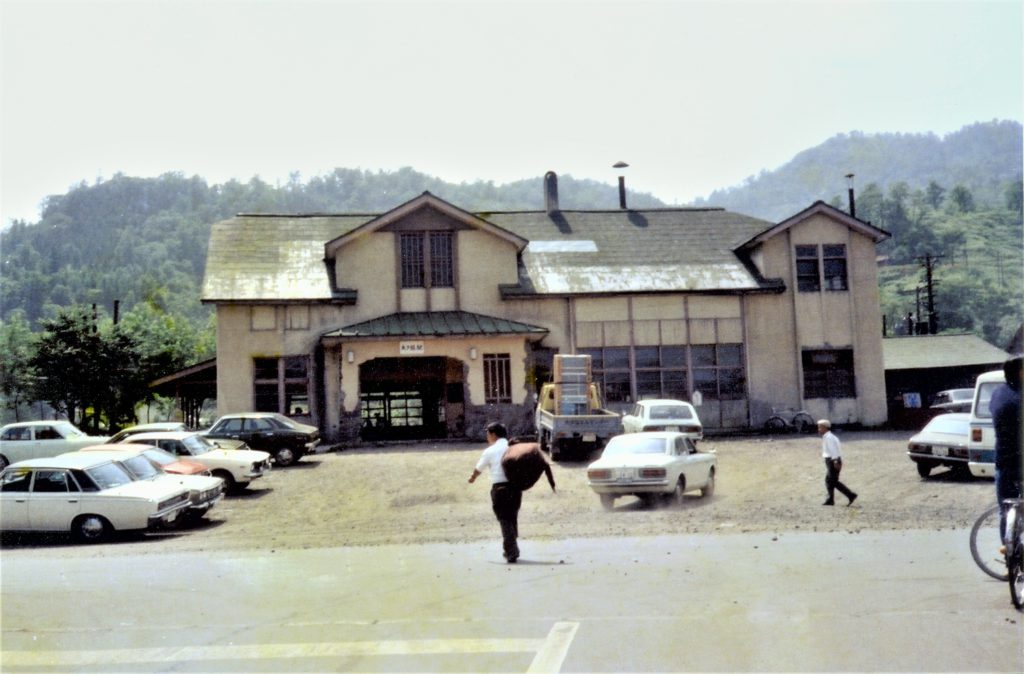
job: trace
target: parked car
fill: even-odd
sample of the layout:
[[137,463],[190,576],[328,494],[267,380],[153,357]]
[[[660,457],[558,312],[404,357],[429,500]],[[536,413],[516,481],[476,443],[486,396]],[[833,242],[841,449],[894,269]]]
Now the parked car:
[[1005,382],[1005,373],[1000,369],[979,374],[976,379],[969,423],[968,456],[968,468],[974,477],[995,477],[995,433],[990,404],[992,396],[996,389]]
[[698,450],[692,439],[682,432],[642,432],[615,436],[608,443],[599,459],[587,467],[588,485],[597,493],[604,508],[611,509],[617,496],[634,495],[648,503],[658,496],[670,497],[677,503],[682,503],[684,493],[699,489],[702,497],[710,497],[714,491],[717,459],[714,452]]
[[151,530],[171,526],[190,505],[188,490],[176,483],[135,480],[124,466],[99,453],[75,452],[63,456],[34,459],[11,464],[0,475],[0,531],[70,532],[77,539],[86,542],[101,541],[116,531]]
[[[98,445],[84,448],[79,452],[96,452],[120,463],[138,480],[160,480],[179,484],[189,490],[190,506],[186,513],[189,519],[195,520],[202,517],[220,501],[225,490],[224,479],[212,476],[203,465],[174,461],[173,465],[190,469],[189,473],[169,473],[161,463],[152,458],[150,454],[162,451],[152,446],[123,443],[117,444]],[[200,473],[194,472],[193,466],[199,467]]]
[[918,433],[911,437],[908,443],[908,456],[916,465],[918,474],[922,477],[928,477],[932,470],[941,466],[946,466],[958,472],[968,473],[968,440],[970,415],[966,413],[944,413],[932,418]]
[[227,491],[236,491],[245,489],[255,480],[265,475],[271,468],[270,455],[264,451],[224,449],[218,447],[199,433],[183,432],[152,432],[137,434],[131,438],[131,444],[147,444],[161,449],[179,458],[200,463],[207,467],[213,475],[224,480]]
[[51,457],[90,445],[105,442],[108,437],[89,436],[68,421],[30,421],[7,424],[0,429],[0,470],[9,464],[35,458]]
[[288,466],[299,460],[306,454],[314,450],[320,439],[319,430],[315,427],[295,422],[284,415],[273,413],[241,413],[222,416],[203,435],[211,440],[224,439],[240,440],[252,449],[270,452],[278,466]]
[[973,401],[974,392],[974,388],[959,388],[941,391],[935,395],[930,405],[930,409],[945,412],[969,412]]
[[625,434],[648,431],[677,431],[682,432],[692,439],[697,440],[703,438],[703,427],[695,408],[689,402],[667,399],[650,399],[638,401],[622,419]]
[[[130,437],[141,433],[152,432],[187,432],[192,431],[183,422],[153,422],[151,423],[141,424],[123,429],[110,438],[109,443],[119,443],[128,441]],[[241,441],[226,439],[218,439],[213,443],[224,449],[247,449],[248,447]]]

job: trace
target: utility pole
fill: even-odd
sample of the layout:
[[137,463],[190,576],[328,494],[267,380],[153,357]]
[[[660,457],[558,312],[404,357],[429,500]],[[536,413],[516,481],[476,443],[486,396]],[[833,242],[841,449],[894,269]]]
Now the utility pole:
[[933,278],[933,269],[938,260],[944,258],[944,254],[935,256],[927,252],[923,258],[916,258],[925,266],[926,279],[928,321],[928,334],[936,334],[938,325],[938,316],[935,309],[934,287],[936,283]]

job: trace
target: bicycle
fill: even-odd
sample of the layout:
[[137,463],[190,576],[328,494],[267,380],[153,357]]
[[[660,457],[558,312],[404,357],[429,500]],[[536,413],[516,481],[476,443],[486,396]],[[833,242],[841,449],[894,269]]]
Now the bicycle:
[[1008,581],[1010,586],[1011,599],[1015,608],[1019,610],[1024,608],[1024,513],[1022,513],[1022,499],[1005,499],[1003,503],[1006,508],[1006,533],[1004,541],[1006,548],[1006,561]]
[[772,414],[766,421],[764,425],[765,430],[769,432],[776,433],[783,432],[787,430],[794,430],[798,433],[808,433],[813,431],[816,427],[816,422],[810,414],[803,410],[795,410],[788,408],[782,409],[772,408]]
[[1010,580],[1005,557],[998,555],[998,551],[1002,544],[999,532],[1000,506],[996,504],[985,511],[978,517],[972,528],[970,536],[970,551],[975,562],[983,572],[997,580],[1004,581]]

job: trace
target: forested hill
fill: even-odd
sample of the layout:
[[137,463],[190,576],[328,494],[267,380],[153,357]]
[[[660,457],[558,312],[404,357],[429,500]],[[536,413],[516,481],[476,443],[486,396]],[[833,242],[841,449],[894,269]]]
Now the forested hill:
[[705,199],[698,199],[695,205],[710,205],[775,221],[781,220],[801,210],[818,199],[846,205],[847,195],[844,175],[855,173],[855,188],[859,190],[872,184],[884,189],[903,182],[911,190],[923,190],[932,182],[947,189],[960,185],[971,191],[976,204],[989,206],[1003,203],[1007,183],[1021,180],[1024,140],[1021,123],[1013,121],[994,121],[970,125],[943,137],[932,134],[865,134],[857,132],[836,135],[817,146],[799,153],[782,167],[747,178],[741,185],[714,191]]
[[[209,331],[210,310],[198,302],[211,223],[239,213],[384,212],[427,190],[467,210],[542,209],[542,178],[536,177],[502,185],[481,181],[454,185],[407,168],[382,173],[340,168],[327,175],[272,186],[258,178],[211,185],[200,177],[171,173],[153,179],[119,175],[48,198],[39,222],[15,222],[0,234],[0,328],[9,325],[16,312],[35,330],[40,318],[55,316],[60,307],[95,304],[108,316],[116,299],[123,314],[140,306],[153,315],[184,319],[194,330]],[[939,255],[940,326],[946,330],[975,332],[1001,347],[1021,322],[1022,291],[1021,200],[1022,126],[1016,121],[972,124],[949,136],[845,133],[801,153],[783,167],[747,180],[743,185],[715,192],[695,205],[714,205],[776,222],[821,199],[846,209],[845,173],[856,173],[857,215],[894,234],[879,250],[888,259],[881,273],[883,311],[894,320],[912,310],[920,273],[917,259],[926,254]],[[617,208],[617,186],[559,176],[561,208]],[[638,208],[665,206],[652,195],[630,191],[630,206]]]

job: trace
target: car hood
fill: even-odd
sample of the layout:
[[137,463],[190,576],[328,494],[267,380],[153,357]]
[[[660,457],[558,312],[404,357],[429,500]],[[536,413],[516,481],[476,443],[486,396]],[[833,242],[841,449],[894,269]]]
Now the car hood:
[[159,500],[163,500],[183,493],[187,495],[187,490],[180,485],[174,476],[165,476],[174,482],[146,480],[135,481],[100,492],[105,495],[129,497]]
[[259,450],[225,449],[214,449],[203,455],[212,458],[236,461],[242,461],[248,463],[252,463],[264,461],[270,459],[270,454]]
[[602,458],[588,466],[588,468],[602,468],[633,467],[666,465],[670,463],[678,457],[671,456],[664,454],[628,454],[606,458]]

